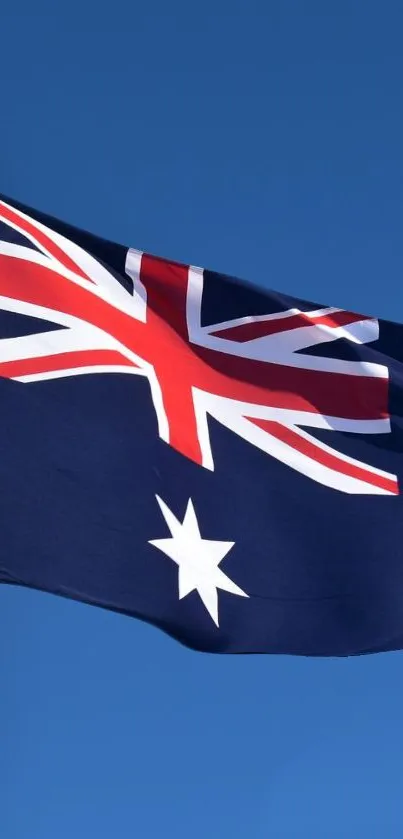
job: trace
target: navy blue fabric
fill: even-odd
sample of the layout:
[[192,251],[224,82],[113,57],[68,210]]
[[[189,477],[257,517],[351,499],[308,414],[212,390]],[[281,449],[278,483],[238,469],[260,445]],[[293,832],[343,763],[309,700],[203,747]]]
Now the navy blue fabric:
[[5,223],[0,220],[0,240],[12,243],[18,245],[30,248],[30,249],[37,250],[36,246],[32,242],[28,237],[24,236],[18,231],[14,229],[11,225]]
[[[186,459],[160,440],[147,379],[119,374],[77,376],[28,385],[0,378],[0,539],[0,581],[41,589],[128,614],[155,624],[186,645],[211,652],[264,652],[306,655],[347,655],[403,648],[403,497],[349,495],[323,487],[253,447],[213,420],[208,420],[216,471],[211,472]],[[169,535],[155,499],[157,493],[182,520],[189,497],[193,499],[203,537],[236,543],[219,567],[249,595],[249,599],[218,591],[220,627],[216,627],[195,591],[178,601],[178,567],[147,542]],[[391,376],[390,403],[392,434],[359,435],[319,432],[315,436],[349,455],[402,478],[403,422],[402,362],[403,326],[381,322],[379,342],[357,349],[361,356],[388,364]],[[203,316],[205,324],[252,313],[254,299],[257,313],[289,308],[291,299],[209,274]],[[75,239],[122,274],[126,249],[103,241],[52,220],[50,225]],[[343,357],[342,341],[332,344],[334,357]],[[22,331],[13,334],[23,334],[28,319],[20,318]],[[49,219],[29,210],[35,218]]]

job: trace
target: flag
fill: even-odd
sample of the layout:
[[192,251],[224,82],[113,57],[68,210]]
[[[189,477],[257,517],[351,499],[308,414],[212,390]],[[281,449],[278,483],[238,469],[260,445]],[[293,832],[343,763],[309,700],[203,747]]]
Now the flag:
[[298,299],[207,270],[162,259],[106,241],[3,197],[0,201],[0,475],[2,490],[0,510],[0,582],[36,588],[148,621],[191,648],[212,652],[340,656],[403,648],[403,506],[402,499],[403,325]]

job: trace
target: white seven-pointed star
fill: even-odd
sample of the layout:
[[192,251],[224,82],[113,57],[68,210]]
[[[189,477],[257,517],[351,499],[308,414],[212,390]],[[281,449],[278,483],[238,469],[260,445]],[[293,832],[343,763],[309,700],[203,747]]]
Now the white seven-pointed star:
[[156,496],[161,511],[171,534],[170,538],[150,540],[149,543],[167,555],[179,566],[179,599],[183,598],[192,591],[196,590],[214,622],[218,627],[218,595],[217,590],[221,589],[238,596],[249,597],[229,577],[222,572],[218,566],[234,545],[234,542],[217,541],[202,539],[192,501],[189,499],[183,523],[177,519],[162,499]]

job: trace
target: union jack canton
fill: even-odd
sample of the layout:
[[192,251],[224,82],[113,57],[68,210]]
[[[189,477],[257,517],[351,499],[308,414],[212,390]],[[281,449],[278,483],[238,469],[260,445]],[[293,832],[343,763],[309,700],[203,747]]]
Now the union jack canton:
[[315,305],[201,269],[165,260],[103,240],[4,198],[0,202],[0,357],[2,480],[0,581],[37,588],[138,617],[157,626],[186,645],[211,652],[266,652],[311,655],[344,655],[403,648],[403,513],[400,493],[403,327],[337,308]]

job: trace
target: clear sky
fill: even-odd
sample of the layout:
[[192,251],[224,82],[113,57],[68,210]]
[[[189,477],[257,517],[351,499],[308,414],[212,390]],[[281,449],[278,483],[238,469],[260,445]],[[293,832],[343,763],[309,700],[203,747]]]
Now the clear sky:
[[[171,258],[228,272],[303,298],[403,321],[402,261],[403,177],[403,4],[398,0],[206,0],[202,4],[186,0],[69,0],[22,0],[1,10],[0,191],[106,237]],[[156,630],[129,619],[39,593],[3,587],[0,591],[0,834],[5,839],[190,839],[360,839],[401,839],[403,832],[403,654],[397,653],[347,660],[309,660],[281,657],[211,657],[187,651]]]

